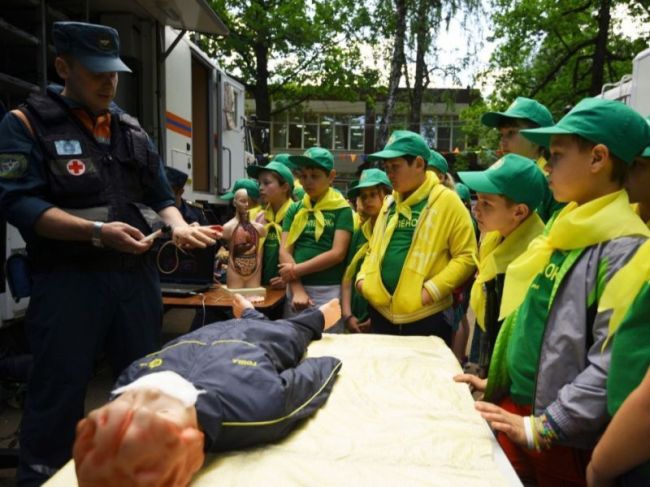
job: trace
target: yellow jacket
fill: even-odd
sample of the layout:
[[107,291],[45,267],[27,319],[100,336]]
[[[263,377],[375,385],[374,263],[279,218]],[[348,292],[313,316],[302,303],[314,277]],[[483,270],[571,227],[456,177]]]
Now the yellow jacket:
[[[441,184],[436,184],[430,193],[427,204],[422,211],[414,233],[414,237],[399,278],[397,287],[392,297],[382,283],[379,250],[388,220],[388,211],[394,200],[391,195],[386,198],[372,234],[369,252],[357,276],[357,281],[363,280],[363,295],[373,307],[392,323],[398,325],[414,322],[449,308],[452,304],[452,291],[464,283],[475,272],[474,258],[477,248],[471,217],[456,193]],[[433,299],[433,303],[426,306],[422,304],[421,292],[424,287]]]

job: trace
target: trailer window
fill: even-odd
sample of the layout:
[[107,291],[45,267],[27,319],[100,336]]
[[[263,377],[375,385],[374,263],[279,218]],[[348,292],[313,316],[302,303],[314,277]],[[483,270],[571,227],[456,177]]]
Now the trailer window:
[[192,165],[193,187],[194,191],[210,192],[210,186],[209,150],[211,147],[209,133],[209,89],[210,73],[207,67],[192,55]]

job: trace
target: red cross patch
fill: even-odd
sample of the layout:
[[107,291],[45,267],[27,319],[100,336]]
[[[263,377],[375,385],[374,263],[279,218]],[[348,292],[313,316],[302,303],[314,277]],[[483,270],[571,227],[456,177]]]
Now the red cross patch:
[[67,162],[66,166],[68,173],[74,176],[79,176],[85,173],[86,167],[83,161],[78,159],[74,159]]

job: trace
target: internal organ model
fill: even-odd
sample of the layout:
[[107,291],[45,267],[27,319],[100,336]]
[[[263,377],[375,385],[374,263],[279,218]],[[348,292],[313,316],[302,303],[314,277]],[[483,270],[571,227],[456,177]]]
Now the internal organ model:
[[223,238],[228,241],[229,257],[226,283],[229,289],[253,288],[261,286],[262,249],[259,240],[266,235],[266,231],[260,223],[250,221],[248,213],[248,196],[245,189],[241,189],[236,192],[233,200],[236,212],[235,217],[224,225]]

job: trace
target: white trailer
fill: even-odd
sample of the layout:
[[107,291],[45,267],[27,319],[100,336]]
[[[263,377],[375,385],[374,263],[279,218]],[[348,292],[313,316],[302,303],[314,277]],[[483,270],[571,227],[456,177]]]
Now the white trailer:
[[[134,73],[120,75],[116,103],[136,117],[155,142],[165,163],[190,174],[184,195],[189,199],[215,205],[225,204],[218,196],[230,189],[235,180],[245,176],[245,166],[252,161],[252,155],[245,152],[246,134],[244,114],[244,87],[226,73],[196,45],[190,41],[188,31],[226,36],[229,32],[205,0],[87,0],[80,2],[49,0],[8,0],[4,1],[0,32],[5,40],[0,47],[1,58],[21,60],[0,66],[0,101],[9,109],[16,107],[30,92],[42,89],[56,78],[52,69],[54,55],[50,35],[52,23],[58,20],[81,19],[114,27],[120,34],[121,56]],[[0,276],[0,327],[24,315],[28,301],[13,302],[3,272]],[[25,245],[16,229],[0,219],[0,257],[3,271],[6,258],[24,250]]]
[[618,100],[627,104],[636,110],[645,117],[650,116],[650,47],[636,55],[633,61],[633,68],[632,75],[628,74],[622,77],[620,81],[613,83],[605,84],[600,95],[600,98]]
[[[243,85],[233,79],[201,51],[185,34],[171,52],[165,62],[165,82],[166,90],[165,105],[165,153],[167,164],[189,174],[184,198],[219,204],[218,195],[228,191],[236,179],[246,177],[245,166],[252,158],[245,153],[246,132],[245,128],[244,107],[245,94]],[[165,32],[166,45],[170,46],[180,33],[168,27]]]

